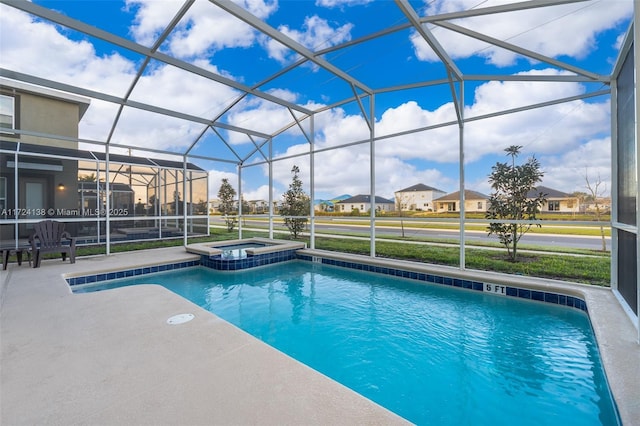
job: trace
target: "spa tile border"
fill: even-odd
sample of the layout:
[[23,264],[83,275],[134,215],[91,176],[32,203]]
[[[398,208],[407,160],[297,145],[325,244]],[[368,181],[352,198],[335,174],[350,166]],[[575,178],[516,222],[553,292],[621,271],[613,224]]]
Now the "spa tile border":
[[[360,263],[308,255],[298,254],[297,258],[301,260],[375,273],[399,277],[436,284],[444,285],[477,291],[481,292],[485,292],[485,285],[497,286],[497,284],[488,281],[486,282],[456,278],[395,268]],[[498,286],[504,288],[504,296],[524,299],[554,304],[578,309],[588,313],[586,301],[578,297],[554,292],[523,288],[499,284]]]
[[200,265],[217,270],[230,271],[252,268],[297,259],[296,252],[298,248],[260,254],[249,255],[241,259],[225,259],[220,254],[211,256],[205,255],[200,255]]
[[109,280],[124,278],[148,274],[191,267],[200,265],[200,260],[193,260],[188,261],[140,267],[120,271],[102,272],[83,276],[73,277],[67,277],[66,280],[69,285],[72,286],[96,283]]

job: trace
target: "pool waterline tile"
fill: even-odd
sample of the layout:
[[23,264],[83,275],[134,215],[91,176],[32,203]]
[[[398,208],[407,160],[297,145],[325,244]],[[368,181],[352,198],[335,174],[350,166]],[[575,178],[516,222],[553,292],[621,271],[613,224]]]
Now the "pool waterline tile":
[[[339,260],[318,256],[298,255],[297,258],[301,260],[326,264],[332,266],[336,266],[394,276],[437,284],[456,287],[473,291],[478,291],[483,292],[485,287],[485,282],[467,280],[440,275],[421,273],[395,268],[389,268]],[[585,301],[575,296],[571,296],[551,291],[543,291],[504,285],[504,292],[503,296],[521,298],[529,300],[575,308],[588,312],[587,305]]]
[[[419,272],[398,268],[391,268],[356,262],[350,262],[328,258],[298,254],[296,248],[279,252],[248,256],[241,259],[223,259],[220,255],[214,256],[201,255],[199,260],[148,266],[120,271],[102,272],[96,274],[76,277],[70,277],[66,279],[69,286],[92,284],[114,279],[141,275],[196,266],[202,266],[218,270],[233,271],[245,269],[293,260],[299,260],[319,263],[363,271],[454,287],[474,291],[484,292],[485,283],[457,278]],[[506,285],[502,296],[521,298],[529,300],[575,308],[587,312],[587,303],[581,298],[554,292],[536,290]]]

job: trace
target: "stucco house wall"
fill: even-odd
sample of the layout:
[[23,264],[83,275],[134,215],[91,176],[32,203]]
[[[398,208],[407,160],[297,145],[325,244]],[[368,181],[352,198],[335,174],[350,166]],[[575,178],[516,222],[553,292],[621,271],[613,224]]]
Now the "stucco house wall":
[[443,191],[423,184],[417,184],[395,192],[395,200],[400,209],[406,211],[435,211],[433,200],[443,196],[447,193]]

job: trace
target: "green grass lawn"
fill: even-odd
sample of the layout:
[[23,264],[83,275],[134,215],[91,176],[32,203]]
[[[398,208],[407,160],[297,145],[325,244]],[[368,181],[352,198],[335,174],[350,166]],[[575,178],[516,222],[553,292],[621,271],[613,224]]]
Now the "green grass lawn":
[[[601,236],[602,232],[610,238],[611,233],[609,225],[602,228],[595,223],[591,225],[584,224],[558,223],[559,220],[593,222],[593,218],[589,219],[568,219],[561,216],[552,220],[543,218],[539,222],[541,226],[533,226],[529,232],[539,234],[571,235],[582,236]],[[396,218],[386,221],[384,217],[376,217],[376,227],[380,229],[387,228],[397,229],[404,227],[409,234],[411,229],[459,230],[459,224],[456,217],[436,216],[429,222],[430,217],[411,216],[404,218]],[[345,216],[320,216],[315,218],[316,224],[347,225],[369,227],[369,218],[364,216],[349,217]],[[464,230],[471,231],[487,232],[487,223],[471,223],[467,222]],[[247,219],[252,221],[252,227],[256,227],[255,222],[263,222],[267,226],[269,219],[265,217],[257,217],[247,216]],[[282,225],[282,218],[276,217],[273,222]]]
[[[610,286],[610,257],[575,256],[552,254],[533,254],[525,253],[521,254],[518,262],[514,263],[507,260],[506,252],[468,248],[464,251],[466,268],[537,277],[555,279],[604,286]],[[459,249],[455,247],[448,247],[394,243],[377,241],[376,246],[376,256],[387,258],[399,259],[450,266],[459,266]],[[324,238],[316,238],[315,248],[319,249],[366,255],[370,254],[369,241],[351,240],[340,240]]]
[[[467,248],[465,252],[466,268],[473,269],[569,281],[602,286],[610,286],[610,258],[607,252],[595,256],[589,255],[573,255],[553,253],[521,253],[519,262],[514,263],[507,260],[506,250],[489,250],[478,248]],[[376,256],[384,258],[399,259],[440,265],[459,266],[459,247],[447,247],[426,244],[409,244],[401,242],[390,242],[378,240],[376,244]],[[366,255],[370,254],[369,241],[364,239],[328,238],[317,235],[315,245],[317,249]],[[182,238],[157,241],[133,242],[112,244],[111,253],[183,245]],[[213,228],[210,237],[189,238],[189,243],[237,239],[239,233]],[[77,254],[81,256],[105,254],[105,246],[84,246],[78,248]],[[243,238],[249,238],[254,236],[267,237],[266,232],[254,231],[243,231]],[[288,234],[277,234],[276,239],[289,239]],[[309,243],[308,237],[299,240]]]

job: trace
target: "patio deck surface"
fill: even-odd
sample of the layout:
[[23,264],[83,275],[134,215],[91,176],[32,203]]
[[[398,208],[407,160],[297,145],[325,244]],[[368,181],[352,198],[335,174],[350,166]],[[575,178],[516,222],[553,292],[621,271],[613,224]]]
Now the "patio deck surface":
[[[39,269],[11,264],[2,276],[1,339],[0,424],[7,426],[43,424],[71,425],[78,424],[124,425],[297,424],[337,425],[366,424],[406,424],[403,419],[269,346],[186,300],[158,286],[137,286],[96,293],[73,294],[60,275],[70,272],[86,272],[194,258],[181,247],[90,258],[78,258],[74,266],[60,260],[43,261]],[[182,325],[167,325],[167,318],[180,313],[194,313],[195,319]]]
[[[74,265],[58,260],[42,261],[42,267],[35,269],[11,263],[0,279],[0,369],[0,425],[54,424],[126,424],[183,425],[226,424],[385,425],[406,423],[403,419],[269,346],[186,300],[157,285],[136,286],[95,293],[72,294],[62,275],[66,273],[79,274],[195,259],[182,247],[177,247],[78,259]],[[625,425],[635,425],[640,417],[640,350],[635,329],[609,289],[577,286],[585,295],[609,381]],[[196,319],[182,325],[167,325],[167,318],[180,313],[193,313]]]

